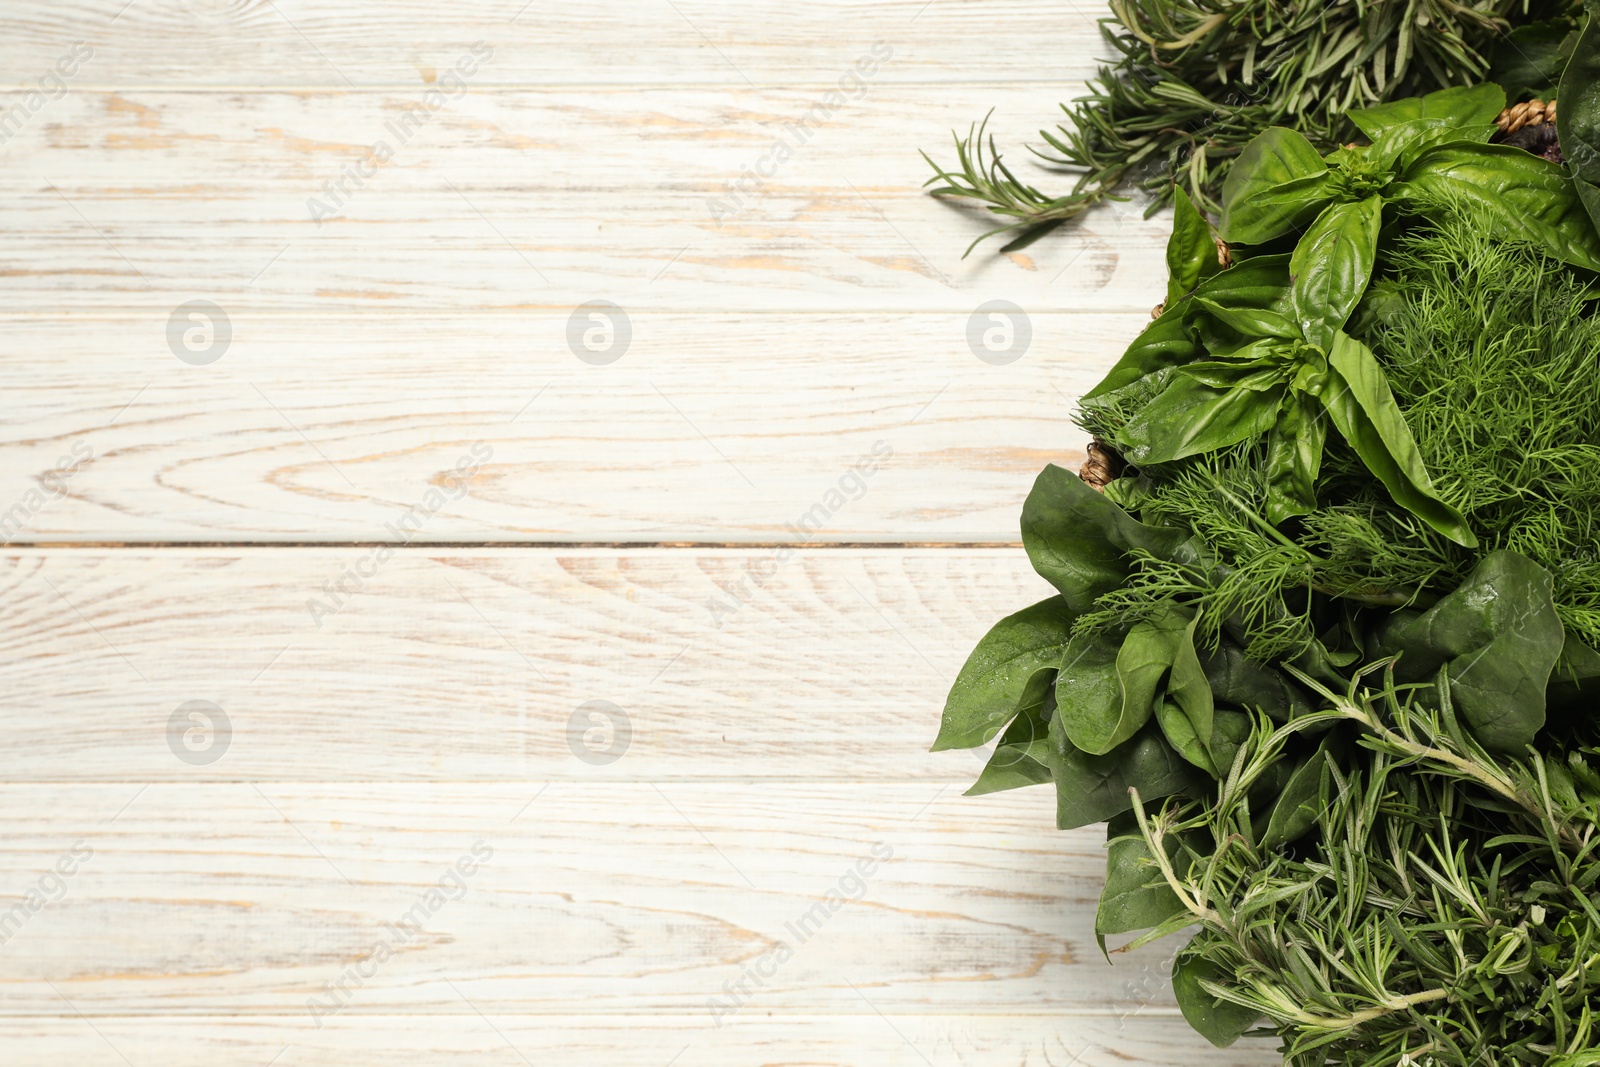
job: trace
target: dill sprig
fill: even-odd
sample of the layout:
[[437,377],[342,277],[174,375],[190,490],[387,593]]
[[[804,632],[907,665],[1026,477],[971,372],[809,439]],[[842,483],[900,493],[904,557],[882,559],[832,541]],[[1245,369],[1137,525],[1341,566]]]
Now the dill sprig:
[[934,163],[933,193],[974,202],[1007,221],[977,239],[1017,231],[1005,251],[1020,248],[1128,186],[1150,195],[1150,214],[1168,203],[1175,182],[1203,209],[1217,211],[1221,186],[1234,159],[1254,136],[1273,124],[1296,128],[1327,152],[1350,138],[1347,111],[1454,85],[1483,82],[1499,49],[1517,52],[1505,36],[1512,26],[1552,20],[1576,27],[1583,0],[1325,0],[1313,4],[1278,0],[1110,0],[1111,17],[1101,20],[1102,33],[1116,57],[1071,105],[1061,105],[1067,119],[1054,129],[1041,131],[1046,148],[1029,148],[1042,161],[1078,175],[1075,186],[1060,195],[1045,194],[1016,176],[986,132],[987,120],[956,140],[956,166],[949,170]]

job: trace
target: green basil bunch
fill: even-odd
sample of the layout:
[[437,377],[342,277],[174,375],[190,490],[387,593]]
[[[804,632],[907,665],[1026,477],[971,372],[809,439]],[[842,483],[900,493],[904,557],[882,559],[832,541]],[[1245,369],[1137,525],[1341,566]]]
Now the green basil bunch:
[[1418,214],[1442,200],[1467,200],[1495,236],[1532,242],[1574,266],[1600,271],[1600,239],[1567,169],[1516,147],[1486,143],[1495,132],[1494,119],[1505,106],[1505,92],[1493,85],[1457,88],[1350,113],[1353,123],[1372,140],[1371,146],[1344,146],[1323,158],[1302,134],[1279,126],[1264,131],[1242,153],[1225,184],[1221,234],[1230,244],[1261,245],[1315,224],[1322,214],[1341,205],[1372,200],[1406,214]]
[[1375,198],[1326,207],[1291,256],[1258,256],[1215,274],[1193,268],[1202,250],[1212,248],[1209,228],[1180,190],[1177,218],[1167,257],[1173,272],[1167,307],[1097,387],[1084,396],[1084,404],[1120,404],[1129,395],[1154,395],[1126,420],[1113,443],[1135,465],[1170,462],[1267,437],[1268,520],[1276,524],[1316,509],[1314,487],[1330,422],[1397,502],[1456,543],[1473,548],[1477,543],[1464,518],[1438,495],[1373,352],[1343,330],[1372,278],[1382,212]]

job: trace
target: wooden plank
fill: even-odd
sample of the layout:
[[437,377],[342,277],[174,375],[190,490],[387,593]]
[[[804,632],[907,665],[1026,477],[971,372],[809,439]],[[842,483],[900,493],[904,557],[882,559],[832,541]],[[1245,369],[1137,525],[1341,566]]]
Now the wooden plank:
[[97,1018],[92,1028],[79,1018],[0,1018],[0,1038],[17,1067],[57,1067],[61,1063],[113,1062],[108,1044],[135,1064],[160,1062],[168,1067],[214,1067],[216,1063],[267,1064],[278,1054],[284,1067],[344,1067],[353,1062],[381,1062],[392,1067],[429,1067],[450,1061],[517,1063],[519,1053],[530,1062],[599,1067],[667,1067],[674,1053],[679,1064],[714,1067],[801,1063],[823,1067],[949,1067],[976,1063],[988,1067],[1166,1067],[1177,1062],[1194,1067],[1275,1067],[1282,1062],[1263,1041],[1248,1042],[1220,1051],[1193,1033],[1181,1019],[1152,1009],[1126,1019],[896,1015],[891,1023],[871,1014],[743,1018],[721,1029],[707,1028],[699,1017],[568,1017],[555,1024],[545,1016],[495,1015],[491,1024],[474,1016],[342,1016],[315,1031],[294,1016]]
[[1019,361],[999,367],[979,360],[968,344],[969,311],[916,315],[747,315],[638,312],[625,356],[606,367],[582,362],[567,345],[568,312],[478,316],[233,317],[233,341],[222,359],[205,367],[183,363],[166,348],[164,315],[9,321],[0,369],[7,384],[8,417],[0,431],[0,541],[371,541],[391,538],[385,527],[436,490],[451,496],[418,534],[424,541],[1014,542],[1021,500],[1046,463],[1081,464],[1084,435],[1070,423],[1071,404],[1102,376],[1148,316],[1031,314],[1032,344]]
[[[0,202],[0,227],[11,236],[12,268],[0,274],[0,313],[135,309],[165,317],[186,300],[208,298],[228,311],[445,310],[562,309],[605,298],[633,311],[963,310],[1001,298],[1028,309],[1147,312],[1163,292],[1166,221],[1144,219],[1136,204],[1112,204],[1087,216],[1071,233],[1010,257],[962,252],[994,219],[932,199],[921,190],[931,172],[916,150],[926,147],[948,162],[949,129],[966,125],[988,103],[1005,106],[995,132],[1004,144],[1022,141],[1050,117],[1053,87],[983,89],[885,85],[820,119],[817,90],[639,89],[467,92],[398,137],[394,124],[423,98],[419,93],[84,91],[51,103],[7,144],[7,194]],[[1013,161],[1046,188],[1065,188],[1071,178],[1046,174],[1019,151]]]
[[[1149,946],[1108,967],[1091,934],[1103,868],[1102,829],[1056,832],[1047,789],[968,800],[930,783],[850,782],[363,784],[0,785],[0,825],[5,825],[7,943],[0,957],[0,1013],[66,1015],[62,995],[85,1014],[300,1014],[308,1027],[337,1014],[650,1013],[699,1016],[705,1028],[769,1014],[1104,1014],[1173,1007],[1162,978],[1176,944]],[[31,889],[54,902],[13,910]]]
[[79,40],[95,49],[81,76],[98,84],[207,86],[420,85],[440,80],[480,40],[493,48],[493,79],[506,85],[833,83],[874,40],[892,45],[898,61],[889,78],[946,82],[1075,79],[1087,76],[1102,47],[1094,19],[1104,12],[1091,7],[1029,0],[978,3],[955,0],[849,0],[740,3],[685,0],[660,5],[601,0],[577,6],[519,0],[442,7],[415,0],[379,5],[319,0],[278,0],[266,5],[201,5],[175,0],[78,0],[70,5],[42,0],[19,0],[7,6],[7,32],[0,44],[0,64],[9,85],[33,85]]
[[[395,780],[660,780],[705,777],[922,779],[964,789],[981,766],[977,752],[928,754],[948,685],[978,638],[1000,618],[1050,594],[1020,550],[810,550],[779,562],[776,550],[401,550],[381,564],[364,549],[24,551],[4,557],[0,573],[0,658],[9,681],[8,744],[0,749],[0,781]],[[221,708],[232,730],[209,763],[180,755],[191,700]],[[607,700],[631,733],[615,761],[594,760],[623,742],[584,706]],[[359,567],[376,571],[334,598],[323,587]]]

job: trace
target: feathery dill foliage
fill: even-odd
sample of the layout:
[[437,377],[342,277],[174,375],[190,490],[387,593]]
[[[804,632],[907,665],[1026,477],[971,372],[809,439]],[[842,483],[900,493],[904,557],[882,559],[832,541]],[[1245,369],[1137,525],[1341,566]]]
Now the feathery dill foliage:
[[[1204,988],[1225,1002],[1266,1016],[1281,1037],[1288,1067],[1353,1067],[1519,1065],[1570,1067],[1600,1063],[1594,1013],[1600,1002],[1600,915],[1589,897],[1600,878],[1600,776],[1592,768],[1593,750],[1499,761],[1471,742],[1452,721],[1447,688],[1431,706],[1386,675],[1374,689],[1337,694],[1321,689],[1332,709],[1276,729],[1264,719],[1245,743],[1214,803],[1169,803],[1138,821],[1162,877],[1200,931],[1184,952],[1211,966]],[[1260,847],[1248,800],[1254,784],[1270,772],[1294,734],[1361,727],[1368,757],[1343,770],[1331,759],[1318,802],[1318,841],[1306,856]]]
[[1592,312],[1593,292],[1574,272],[1531,249],[1491,239],[1462,212],[1444,212],[1432,228],[1401,237],[1369,306],[1367,340],[1384,363],[1392,390],[1436,483],[1467,518],[1483,544],[1473,553],[1449,544],[1375,498],[1368,474],[1346,456],[1330,465],[1330,499],[1349,498],[1352,487],[1364,486],[1368,501],[1332,508],[1307,520],[1307,547],[1331,557],[1325,581],[1347,587],[1456,584],[1482,554],[1495,549],[1516,550],[1552,572],[1555,600],[1567,629],[1600,646],[1600,387],[1600,321]]
[[1575,20],[1583,12],[1580,0],[1109,0],[1112,17],[1101,21],[1102,33],[1117,57],[1072,105],[1061,105],[1068,121],[1040,133],[1049,148],[1034,154],[1081,177],[1064,195],[1045,194],[1022,180],[1006,165],[982,125],[956,141],[957,163],[952,172],[933,162],[935,194],[975,201],[1008,222],[982,236],[1021,230],[1006,250],[1019,248],[1130,184],[1151,196],[1150,213],[1169,203],[1174,182],[1182,184],[1196,203],[1213,212],[1231,162],[1254,136],[1273,124],[1296,128],[1328,152],[1352,135],[1347,111],[1450,86],[1481,83],[1512,21]]

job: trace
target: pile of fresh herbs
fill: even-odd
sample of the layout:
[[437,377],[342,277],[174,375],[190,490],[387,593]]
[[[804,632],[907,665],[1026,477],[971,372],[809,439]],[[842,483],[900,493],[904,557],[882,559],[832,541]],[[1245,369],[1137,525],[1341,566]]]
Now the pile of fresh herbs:
[[1061,828],[1108,822],[1108,874],[1095,925],[1099,939],[1143,931],[1131,944],[1191,931],[1173,969],[1174,991],[1189,1022],[1218,1045],[1251,1033],[1274,1036],[1293,1067],[1600,1063],[1600,619],[1600,12],[1578,40],[1561,81],[1556,153],[1497,142],[1507,96],[1498,84],[1455,87],[1347,113],[1361,140],[1324,151],[1295,129],[1269,127],[1244,146],[1221,189],[1219,228],[1178,188],[1165,305],[1078,411],[1111,478],[1100,489],[1054,465],[1040,475],[1022,510],[1022,538],[1032,564],[1057,593],[995,625],[959,673],[935,748],[997,745],[972,794],[1052,783]]
[[1040,132],[1047,147],[1034,155],[1079,177],[1064,195],[1043,194],[1009,169],[982,126],[956,141],[957,164],[952,171],[932,162],[934,193],[974,201],[1007,221],[989,234],[1017,232],[1005,251],[1019,248],[1128,186],[1151,195],[1151,213],[1168,203],[1175,185],[1205,210],[1219,210],[1223,186],[1243,148],[1262,130],[1276,125],[1298,130],[1324,153],[1347,141],[1356,132],[1349,119],[1350,111],[1443,88],[1497,81],[1515,96],[1546,95],[1575,49],[1581,0],[1110,0],[1111,17],[1101,21],[1102,34],[1118,59],[1103,67],[1057,128]]

